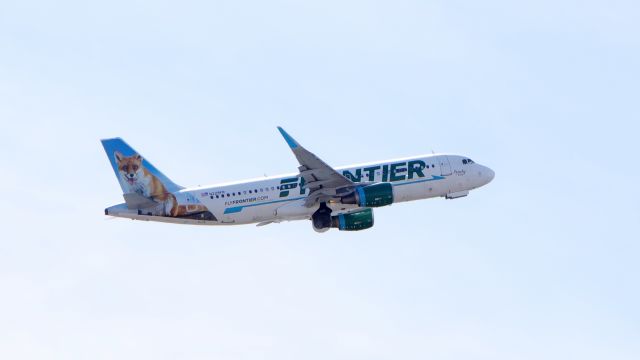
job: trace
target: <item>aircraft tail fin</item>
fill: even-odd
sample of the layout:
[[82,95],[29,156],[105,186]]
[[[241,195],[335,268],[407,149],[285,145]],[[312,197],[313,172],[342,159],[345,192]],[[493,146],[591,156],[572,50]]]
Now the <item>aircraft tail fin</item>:
[[152,198],[161,196],[165,193],[171,193],[184,188],[176,184],[160,171],[156,168],[145,158],[120,138],[102,139],[101,141],[105,151],[123,191],[123,194],[138,194],[148,198]]

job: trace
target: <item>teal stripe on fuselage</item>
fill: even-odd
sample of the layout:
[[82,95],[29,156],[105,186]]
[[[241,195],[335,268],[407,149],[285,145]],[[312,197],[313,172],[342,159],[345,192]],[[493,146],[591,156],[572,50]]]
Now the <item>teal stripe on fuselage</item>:
[[[307,197],[298,197],[296,198],[279,200],[262,203],[246,205],[227,208],[225,209],[224,214],[232,214],[241,212],[243,208],[253,207],[258,206],[284,202],[294,201],[306,198]],[[397,183],[397,184],[392,182],[393,186],[401,186],[419,183],[425,182],[432,181],[442,180],[446,178],[445,176],[440,176],[432,175],[432,179],[423,179],[409,182]]]
[[233,208],[229,208],[225,209],[224,214],[228,214],[241,212],[243,207],[231,207]]
[[266,202],[264,203],[246,205],[234,207],[226,208],[224,212],[224,214],[228,214],[241,212],[243,208],[253,207],[257,206],[266,205],[277,203],[292,201],[303,199],[306,197],[297,197],[299,198],[287,199],[279,200]]
[[400,186],[413,184],[418,183],[441,180],[447,178],[444,176],[439,176],[433,175],[431,179],[425,179],[409,182],[400,183],[396,184],[392,183],[394,187],[395,186]]

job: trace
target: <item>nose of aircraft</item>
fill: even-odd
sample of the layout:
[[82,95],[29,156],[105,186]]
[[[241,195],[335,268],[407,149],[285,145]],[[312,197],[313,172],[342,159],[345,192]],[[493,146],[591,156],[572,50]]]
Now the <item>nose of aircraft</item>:
[[483,174],[484,174],[486,183],[484,184],[487,184],[493,180],[495,176],[495,172],[491,169],[487,167],[484,167]]

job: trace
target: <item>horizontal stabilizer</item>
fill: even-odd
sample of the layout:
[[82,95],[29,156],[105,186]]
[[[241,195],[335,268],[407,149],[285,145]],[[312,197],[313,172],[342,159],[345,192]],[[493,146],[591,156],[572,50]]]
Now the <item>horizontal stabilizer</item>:
[[151,199],[137,193],[127,193],[123,195],[123,196],[127,205],[128,209],[145,209],[157,206],[159,203]]

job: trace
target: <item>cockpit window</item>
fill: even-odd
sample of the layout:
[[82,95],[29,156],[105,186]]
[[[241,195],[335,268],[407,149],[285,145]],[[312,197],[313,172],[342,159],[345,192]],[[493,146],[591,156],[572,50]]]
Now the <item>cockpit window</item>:
[[464,164],[474,164],[474,161],[470,159],[463,159],[462,162]]
[[463,159],[462,162],[462,163],[466,165],[468,163],[467,159]]

